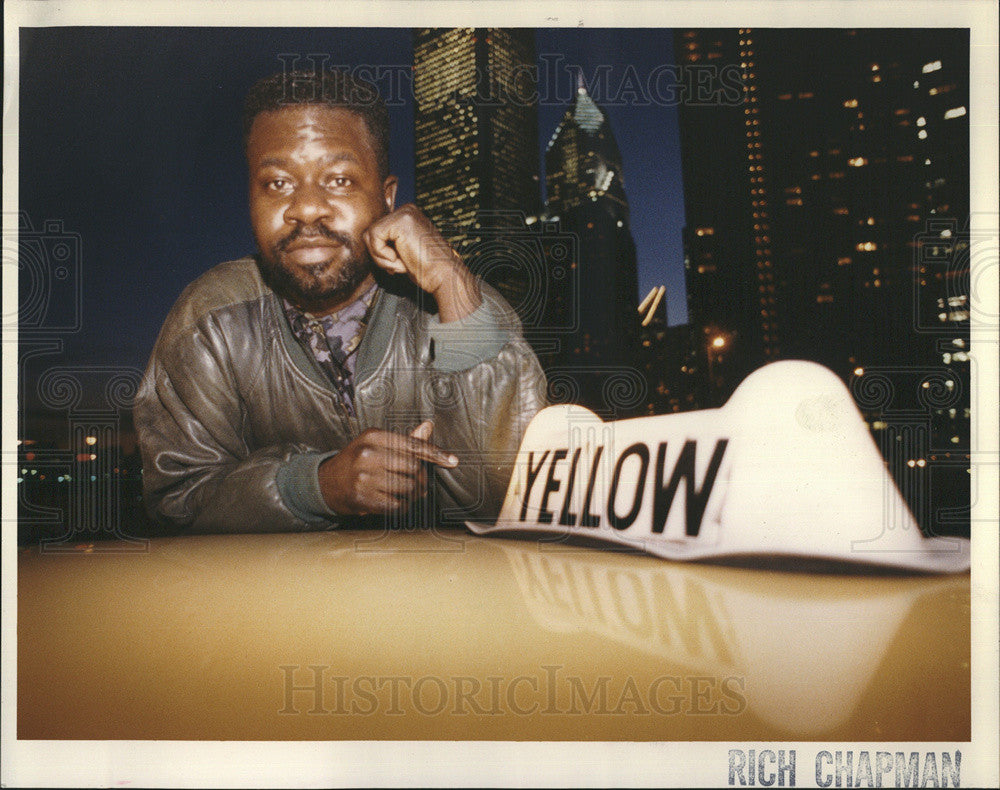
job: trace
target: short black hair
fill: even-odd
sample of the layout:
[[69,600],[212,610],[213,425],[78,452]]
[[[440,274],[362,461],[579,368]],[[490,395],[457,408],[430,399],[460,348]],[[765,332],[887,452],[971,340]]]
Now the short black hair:
[[356,78],[343,70],[307,71],[289,70],[259,80],[250,90],[245,100],[242,120],[244,148],[246,147],[254,120],[260,113],[279,110],[294,105],[317,105],[348,110],[360,116],[367,126],[373,141],[380,175],[384,180],[389,174],[388,150],[389,144],[389,121],[387,109],[377,89],[372,83]]

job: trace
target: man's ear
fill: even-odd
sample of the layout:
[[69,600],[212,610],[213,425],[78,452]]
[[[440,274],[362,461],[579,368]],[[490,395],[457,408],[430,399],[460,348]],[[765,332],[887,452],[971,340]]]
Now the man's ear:
[[388,211],[391,212],[394,210],[398,184],[397,176],[391,175],[385,179],[383,186],[385,203]]

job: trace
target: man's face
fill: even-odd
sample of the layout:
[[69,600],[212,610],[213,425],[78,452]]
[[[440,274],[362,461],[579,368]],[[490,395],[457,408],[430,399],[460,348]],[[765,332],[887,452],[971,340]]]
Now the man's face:
[[356,296],[374,267],[361,234],[372,222],[393,209],[397,179],[380,177],[374,145],[364,120],[352,111],[319,105],[295,105],[256,116],[246,145],[250,180],[249,198],[251,222],[264,267],[277,291],[302,307],[319,311],[335,309]]

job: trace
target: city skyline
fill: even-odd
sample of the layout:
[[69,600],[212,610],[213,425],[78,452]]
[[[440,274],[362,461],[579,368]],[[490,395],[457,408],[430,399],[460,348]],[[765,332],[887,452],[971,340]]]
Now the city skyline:
[[[555,112],[565,114],[575,98],[579,97],[579,89],[583,87],[585,95],[591,98],[590,91],[605,99],[600,105],[610,107],[603,115],[603,122],[617,128],[612,135],[613,139],[623,127],[628,134],[629,125],[621,122],[620,118],[627,118],[636,111],[636,107],[645,110],[644,100],[649,105],[651,97],[649,87],[652,83],[647,80],[643,89],[643,81],[636,82],[634,76],[640,74],[638,69],[631,60],[617,73],[614,67],[602,68],[602,64],[592,65],[569,65],[579,58],[571,54],[552,55],[552,51],[559,43],[555,40],[549,41],[546,37],[552,34],[557,38],[571,36],[575,31],[538,31],[535,37],[538,48],[536,61],[539,65],[537,80],[532,87],[535,93],[533,100],[537,102],[539,110],[538,135],[539,145],[549,146],[553,138],[547,136],[548,127],[553,121],[541,119]],[[750,181],[745,185],[741,183],[746,179],[744,157],[744,146],[742,142],[734,149],[735,157],[717,157],[723,146],[712,150],[710,155],[699,155],[693,158],[699,171],[707,164],[715,164],[716,169],[710,178],[702,180],[708,185],[709,192],[699,195],[688,182],[685,197],[697,214],[711,202],[707,198],[714,199],[727,217],[734,214],[732,209],[738,208],[736,221],[729,221],[738,234],[743,233],[743,241],[747,254],[740,252],[730,255],[730,263],[742,260],[751,261],[756,259],[758,272],[767,276],[767,265],[770,253],[766,248],[754,250],[749,231],[740,232],[739,216],[748,217],[740,206],[740,198],[733,196],[727,188],[720,188],[721,182],[716,179],[720,174],[733,180],[741,194],[749,194]],[[696,101],[691,101],[693,95],[687,94],[688,101],[682,109],[689,116],[701,116],[703,120],[724,113],[736,116],[737,137],[742,140],[742,131],[751,129],[743,118],[743,112],[756,112],[752,94],[761,78],[756,79],[743,68],[736,81],[725,70],[730,67],[735,68],[741,57],[747,57],[736,45],[737,30],[730,30],[717,34],[733,39],[729,51],[718,51],[715,59],[719,66],[714,73],[717,83],[717,89],[711,92],[707,98],[695,96]],[[412,115],[414,107],[407,104],[407,83],[404,77],[409,64],[389,64],[382,72],[374,74],[373,78],[382,78],[381,88],[387,93],[386,99],[393,108],[394,154],[400,154],[401,170],[406,168],[407,140],[411,137],[415,119]],[[80,304],[81,315],[75,317],[80,325],[74,327],[63,320],[63,331],[59,341],[65,344],[61,358],[76,363],[86,362],[86,356],[75,356],[80,341],[87,337],[90,325],[83,315],[85,302]],[[28,331],[24,332],[24,347],[37,355],[37,361],[49,365],[56,361],[56,355],[45,349],[46,338],[52,335],[43,333],[36,337],[30,321],[41,320],[40,326],[44,329],[45,316],[37,320],[40,313],[34,311],[34,304],[29,302],[28,306],[33,308],[22,313],[29,318]],[[757,357],[752,353],[743,354],[743,363],[747,370],[737,371],[731,366],[723,366],[723,346],[719,346],[720,352],[714,355],[716,373],[725,372],[736,382],[745,372],[769,358],[777,358],[784,355],[776,344],[768,358],[766,343],[774,341],[767,339],[763,348],[764,358]],[[72,242],[73,230],[64,220],[62,225],[48,225],[31,227],[25,235],[33,239],[39,238],[46,243],[61,238],[60,234],[67,236]],[[289,41],[272,40],[271,44],[287,50],[279,54],[278,59],[285,67],[307,64],[326,63],[325,56],[297,56],[293,54]],[[729,265],[728,270],[728,284],[718,292],[728,296],[736,295],[742,298],[749,298],[750,293],[748,289],[740,287],[742,276],[740,267]],[[694,243],[697,239],[703,242],[710,240],[718,223],[704,224],[695,220],[688,229],[688,252],[696,251]],[[726,301],[712,297],[716,303],[717,318],[725,314],[727,320],[741,321],[740,315],[746,313],[745,307],[734,303],[720,312],[719,307],[727,305]],[[773,41],[781,43],[781,52],[790,51],[792,42],[797,40],[804,41],[808,38],[808,33],[800,32],[794,35],[783,32],[773,32]],[[792,302],[792,291],[788,291],[788,297],[783,305],[774,306],[775,298],[767,294],[765,304],[769,317],[781,308],[787,312]],[[120,318],[136,305],[125,300],[112,311],[107,311],[107,318]],[[600,35],[606,33],[605,47],[617,37],[622,31],[587,31],[591,41],[600,40]],[[625,164],[621,169],[629,185],[624,187],[628,193],[629,203],[634,205],[633,190],[639,187],[634,187],[629,165]],[[175,270],[161,272],[164,276],[161,281],[170,281],[175,288],[183,284]],[[699,292],[697,277],[682,294],[696,300]],[[673,80],[693,73],[693,69],[683,74],[675,69],[663,72]],[[781,54],[771,68],[772,76],[781,74]],[[237,101],[242,98],[240,93],[231,88],[228,97],[230,101]],[[150,272],[143,268],[129,274],[138,277],[148,277]],[[648,75],[656,71],[650,59],[643,67]],[[93,272],[88,266],[84,265],[79,272],[84,279]],[[243,69],[243,80],[252,80],[252,69]],[[647,292],[643,284],[634,296],[636,301]],[[637,236],[644,227],[648,231],[648,222],[641,226],[632,226]],[[159,316],[153,311],[147,311],[158,328]],[[732,360],[732,344],[724,347],[727,358]],[[682,79],[679,88],[675,84],[675,100],[680,94],[680,89],[686,88]],[[523,197],[513,203],[531,203],[532,197]],[[753,334],[737,329],[737,334],[742,333],[744,342]],[[827,294],[821,293],[817,297],[821,303],[829,300]],[[519,59],[522,64],[531,60],[526,53]],[[538,176],[540,188],[543,177],[548,177],[541,169]],[[140,360],[134,368],[142,367],[144,356],[140,350]],[[682,61],[689,66],[696,66],[697,62],[689,59]],[[114,343],[114,333],[107,333],[104,338],[105,342],[110,338]],[[714,31],[702,31],[707,36],[718,37]],[[676,320],[676,315],[669,310],[666,318]],[[601,48],[597,46],[592,57],[599,57]],[[634,146],[627,147],[623,145],[618,148],[634,152]],[[402,200],[408,199],[404,182]],[[508,130],[516,126],[516,122],[507,122]],[[641,196],[643,190],[639,189],[640,197],[639,203],[648,203]],[[559,130],[561,121],[555,121],[554,129]],[[80,260],[83,265],[90,261],[85,256]],[[672,332],[669,336],[675,340],[680,336]],[[827,324],[820,320],[814,329]],[[527,173],[531,173],[532,163],[528,162]],[[761,178],[760,174],[751,177],[755,182]],[[247,34],[233,34],[238,40]],[[722,127],[724,136],[732,131]],[[699,317],[698,326],[704,324],[703,317]],[[624,150],[619,150],[624,161],[626,157]],[[47,379],[43,379],[39,384],[52,383]],[[545,162],[543,157],[537,164],[541,167]],[[27,169],[22,168],[22,183]],[[656,35],[664,35],[665,31],[655,31]],[[212,127],[217,135],[221,127]],[[713,361],[711,357],[707,366],[711,369]],[[213,117],[218,119],[223,116],[218,112]],[[409,153],[412,163],[414,153],[411,149]],[[688,39],[680,38],[681,46],[686,46],[683,42]],[[88,238],[84,236],[78,241],[87,242]],[[702,401],[704,406],[715,400]],[[155,298],[162,302],[161,295],[157,294]],[[192,195],[196,201],[203,196]],[[170,185],[163,185],[162,189],[170,189]],[[644,89],[648,93],[645,97],[641,95]],[[748,142],[751,147],[760,143]],[[95,93],[96,98],[102,98],[99,93]],[[897,290],[902,281],[897,280]],[[224,135],[215,142],[222,142]],[[752,152],[750,156],[761,156]],[[670,288],[665,295],[669,298]],[[297,35],[285,32],[287,36]],[[61,184],[65,193],[67,187]],[[809,108],[804,108],[807,116]],[[28,220],[33,215],[29,211]],[[122,244],[122,239],[117,239],[118,243]],[[618,188],[621,183],[614,182]],[[771,93],[775,93],[773,84]],[[779,50],[772,44],[772,49]],[[111,282],[112,287],[118,283]],[[839,373],[844,376],[842,368]],[[219,35],[213,32],[212,37]],[[27,295],[32,296],[30,289]],[[794,196],[787,200],[795,200]],[[659,98],[666,98],[665,94]]]

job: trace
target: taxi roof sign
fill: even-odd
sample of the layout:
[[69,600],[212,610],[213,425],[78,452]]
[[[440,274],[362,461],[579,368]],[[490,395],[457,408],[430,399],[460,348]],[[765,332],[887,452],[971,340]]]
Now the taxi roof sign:
[[961,572],[970,568],[970,544],[964,537],[925,537],[887,470],[885,462],[846,386],[826,367],[806,361],[782,361],[763,366],[745,379],[722,408],[605,422],[588,409],[571,404],[548,407],[534,417],[523,438],[500,516],[494,525],[466,522],[475,534],[524,532],[626,546],[672,560],[704,560],[749,557],[790,560],[796,557],[937,573]]

